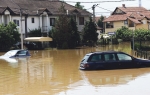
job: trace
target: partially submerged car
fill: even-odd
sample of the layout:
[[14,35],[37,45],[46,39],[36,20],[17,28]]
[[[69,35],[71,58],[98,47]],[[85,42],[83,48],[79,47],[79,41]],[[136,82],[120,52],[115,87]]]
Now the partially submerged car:
[[30,54],[28,50],[11,50],[7,52],[3,55],[0,57],[6,57],[13,58],[22,57],[26,57],[30,56]]
[[130,55],[123,52],[113,51],[104,51],[100,52],[94,52],[86,54],[82,60],[80,64],[80,69],[83,70],[87,70],[102,69],[122,69],[133,68],[148,67],[150,66],[150,60],[143,59],[137,58],[134,57]]
[[19,61],[15,60],[21,58],[26,58],[31,56],[28,50],[11,50],[7,52],[3,55],[1,57],[0,55],[0,59],[1,59],[5,60],[10,63],[15,63]]

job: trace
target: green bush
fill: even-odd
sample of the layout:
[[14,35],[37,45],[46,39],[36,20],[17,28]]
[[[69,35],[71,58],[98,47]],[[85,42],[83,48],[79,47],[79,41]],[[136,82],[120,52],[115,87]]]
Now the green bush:
[[119,29],[116,31],[116,38],[118,39],[122,39],[124,41],[130,41],[132,37],[133,33],[134,32],[126,27],[123,27]]
[[6,26],[2,24],[0,26],[0,49],[1,51],[10,50],[12,46],[16,43],[20,41],[20,35],[18,30],[16,24],[12,23],[14,22],[8,22],[10,23]]

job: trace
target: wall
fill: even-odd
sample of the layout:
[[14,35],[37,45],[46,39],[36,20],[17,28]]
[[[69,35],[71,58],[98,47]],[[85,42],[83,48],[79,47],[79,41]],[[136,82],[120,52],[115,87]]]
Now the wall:
[[[34,29],[38,29],[40,25],[39,26],[40,19],[39,21],[40,18],[36,16],[29,16],[27,19],[27,29],[28,33],[29,31]],[[32,23],[32,18],[34,18],[34,23]]]
[[[42,19],[41,21],[39,16],[28,16],[27,19],[27,32],[31,31],[29,30],[38,29],[41,25],[42,27]],[[21,32],[21,25],[20,16],[11,16],[11,20],[13,23],[13,20],[19,20],[19,26],[17,26],[17,27],[19,31],[20,34]],[[79,31],[81,32],[83,30],[84,26],[85,25],[79,25],[79,17],[76,17],[77,24],[78,30]],[[49,16],[47,20],[49,21],[47,22],[46,23],[48,27],[48,31],[52,29],[52,26],[50,26],[50,18],[58,18],[55,16]],[[22,16],[23,21],[22,22],[22,33],[25,34],[25,18],[26,17]],[[85,21],[89,21],[89,16],[85,16],[87,17],[84,17],[85,23],[87,22]],[[0,15],[0,25],[2,21],[2,18]],[[32,23],[32,18],[34,18],[34,23]]]
[[76,20],[77,22],[78,31],[80,31],[81,32],[84,27],[84,26],[87,20],[88,21],[89,21],[89,17],[85,16],[87,17],[84,17],[85,23],[84,21],[84,25],[79,25],[79,18],[78,16]]
[[[11,20],[13,23],[13,20],[19,20],[19,26],[17,26],[17,27],[19,31],[20,34],[21,32],[21,25],[20,16],[12,16],[12,20]],[[25,31],[25,21],[22,21],[22,32],[24,35]],[[24,17],[21,18],[24,19]]]
[[149,26],[147,22],[147,19],[144,19],[142,20],[143,24],[137,24],[135,28],[138,29],[148,29],[146,30],[150,29],[147,27]]
[[105,33],[111,32],[115,32],[115,31],[123,26],[125,26],[124,23],[124,21],[115,21],[117,22],[113,22],[113,24],[114,28],[106,28],[106,23],[105,26]]

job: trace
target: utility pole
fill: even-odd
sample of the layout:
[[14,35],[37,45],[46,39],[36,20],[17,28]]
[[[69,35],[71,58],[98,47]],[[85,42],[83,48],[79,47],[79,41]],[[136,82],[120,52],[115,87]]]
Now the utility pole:
[[22,11],[21,7],[12,0],[11,0],[14,4],[18,6],[20,11],[20,24],[21,22],[20,27],[21,39],[21,49],[23,49],[23,39],[22,26]]
[[21,32],[21,49],[23,49],[23,39],[22,26],[22,9],[20,7],[20,20],[21,22],[20,26],[21,30],[20,28]]
[[95,7],[99,4],[95,4],[92,6],[93,14],[93,22],[97,21],[95,19]]
[[139,0],[139,7],[141,7],[141,0]]

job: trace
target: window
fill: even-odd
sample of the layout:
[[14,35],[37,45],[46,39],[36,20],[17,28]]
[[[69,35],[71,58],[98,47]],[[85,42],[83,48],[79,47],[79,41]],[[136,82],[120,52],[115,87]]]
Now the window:
[[34,23],[34,18],[31,18],[31,22]]
[[84,17],[79,17],[79,25],[84,25]]
[[6,16],[8,15],[4,16],[4,23],[6,27],[8,23],[8,17]]
[[27,52],[25,51],[20,51],[16,54],[19,56],[22,56],[27,54]]
[[114,22],[107,22],[106,24],[106,28],[114,28],[113,23]]
[[116,54],[104,54],[105,61],[115,61],[116,60],[115,55]]
[[128,25],[128,21],[126,19],[124,22],[124,25]]
[[127,22],[129,23],[129,27],[134,27],[134,23],[131,21]]
[[18,26],[19,26],[19,20],[13,20],[14,23]]
[[102,57],[101,54],[95,54],[91,56],[89,60],[89,61],[94,62],[102,61]]
[[55,26],[55,18],[50,18],[50,26]]
[[117,54],[119,60],[132,60],[132,57],[129,56],[125,54]]
[[147,24],[145,23],[148,21],[144,20],[142,22],[143,24]]

